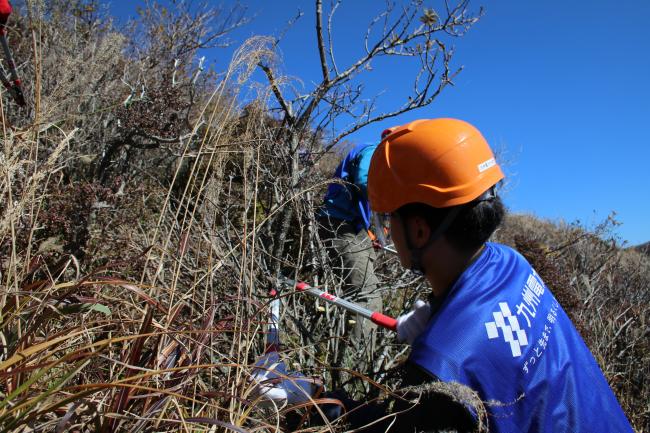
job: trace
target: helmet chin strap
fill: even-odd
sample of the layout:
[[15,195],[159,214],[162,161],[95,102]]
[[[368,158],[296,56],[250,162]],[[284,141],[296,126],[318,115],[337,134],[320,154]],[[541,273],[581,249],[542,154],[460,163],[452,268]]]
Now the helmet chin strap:
[[411,257],[411,265],[410,270],[417,274],[422,275],[425,273],[424,265],[422,259],[425,249],[441,236],[451,225],[461,210],[466,206],[486,201],[492,201],[496,196],[495,186],[493,186],[486,191],[474,200],[466,204],[455,206],[450,208],[444,218],[435,230],[431,232],[429,237],[423,246],[418,248],[413,246],[404,219],[400,218],[404,234],[405,234],[406,245]]
[[419,275],[424,275],[425,271],[422,258],[425,250],[428,247],[446,231],[453,222],[463,206],[462,205],[450,208],[443,220],[436,229],[431,232],[423,247],[414,247],[411,241],[404,219],[400,217],[403,230],[405,234],[406,245],[411,257],[411,263],[410,270]]

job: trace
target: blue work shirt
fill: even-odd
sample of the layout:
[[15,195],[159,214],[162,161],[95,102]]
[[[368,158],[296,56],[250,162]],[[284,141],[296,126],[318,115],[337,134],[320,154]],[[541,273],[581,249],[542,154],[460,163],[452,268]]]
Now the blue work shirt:
[[359,230],[363,228],[368,229],[370,225],[370,208],[367,196],[367,184],[368,172],[372,155],[378,144],[361,144],[353,148],[337,167],[333,178],[344,180],[345,184],[335,183],[330,184],[324,199],[324,204],[320,212],[320,217],[329,217],[352,223]]
[[498,405],[487,405],[490,432],[580,432],[591,433],[632,432],[631,426],[595,360],[572,323],[551,292],[531,266],[519,253],[503,245],[488,243],[482,253],[461,275],[450,289],[424,331],[413,343],[410,360],[441,380],[458,382],[476,390],[484,402],[497,401]]

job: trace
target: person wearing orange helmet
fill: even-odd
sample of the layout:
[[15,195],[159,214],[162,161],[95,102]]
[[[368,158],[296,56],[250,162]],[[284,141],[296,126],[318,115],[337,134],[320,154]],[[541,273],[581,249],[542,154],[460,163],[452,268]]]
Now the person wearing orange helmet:
[[[593,356],[550,290],[527,261],[511,248],[488,241],[504,217],[505,209],[494,187],[505,177],[487,142],[478,130],[467,122],[454,119],[429,119],[416,121],[385,131],[371,161],[368,180],[368,194],[372,210],[390,219],[390,231],[402,265],[424,274],[432,288],[428,303],[420,302],[414,310],[398,318],[398,337],[411,345],[411,353],[404,367],[404,385],[438,381],[459,383],[473,389],[483,402],[488,402],[489,432],[632,432],[631,427]],[[421,398],[415,408],[398,402],[392,410],[393,415],[363,431],[419,431],[445,427],[465,431],[473,431],[476,415],[472,409],[437,397]],[[368,423],[372,417],[359,410],[349,416],[353,427]],[[379,419],[387,414],[379,410]]]

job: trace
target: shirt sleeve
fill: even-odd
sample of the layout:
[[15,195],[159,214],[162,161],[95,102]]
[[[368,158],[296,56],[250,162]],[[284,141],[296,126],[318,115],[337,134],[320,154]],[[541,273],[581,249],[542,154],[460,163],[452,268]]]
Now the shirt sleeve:
[[351,178],[354,184],[358,189],[358,191],[363,200],[367,200],[367,193],[368,173],[372,156],[376,147],[374,146],[369,146],[360,151],[351,167]]

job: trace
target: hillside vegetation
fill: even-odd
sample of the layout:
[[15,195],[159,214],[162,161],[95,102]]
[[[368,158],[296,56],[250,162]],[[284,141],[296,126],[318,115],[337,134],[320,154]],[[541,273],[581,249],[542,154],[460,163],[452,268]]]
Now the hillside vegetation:
[[[273,39],[259,36],[247,40],[235,51],[227,70],[213,71],[200,60],[200,49],[224,43],[231,29],[247,24],[241,8],[170,11],[154,4],[142,12],[138,20],[119,33],[94,2],[31,2],[13,14],[8,36],[24,82],[28,107],[18,108],[4,92],[1,98],[3,145],[0,154],[0,431],[275,431],[284,422],[286,409],[261,409],[253,396],[250,375],[255,358],[262,352],[269,305],[269,276],[286,275],[334,289],[340,285],[322,253],[314,216],[329,176],[340,156],[321,128],[297,118],[289,122],[270,102],[285,78],[271,75],[279,61]],[[650,257],[622,248],[610,235],[613,219],[593,228],[542,221],[532,216],[511,215],[495,238],[524,252],[557,296],[587,341],[636,430],[650,432],[650,313]],[[305,374],[322,378],[328,389],[359,382],[379,398],[391,391],[370,381],[384,378],[390,386],[390,370],[404,358],[407,348],[386,334],[382,350],[372,355],[373,377],[359,376],[345,348],[348,317],[337,309],[320,309],[314,301],[283,292],[283,356]],[[398,315],[427,290],[422,280],[401,270],[395,258],[381,255],[378,266],[389,314]],[[261,64],[272,78],[268,87],[252,86],[250,76]],[[421,21],[431,27],[437,20],[429,10]],[[343,427],[335,424],[321,429],[335,431]]]
[[649,255],[650,255],[650,242],[646,242],[646,243],[641,244],[634,247],[635,250],[644,254]]

